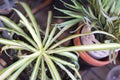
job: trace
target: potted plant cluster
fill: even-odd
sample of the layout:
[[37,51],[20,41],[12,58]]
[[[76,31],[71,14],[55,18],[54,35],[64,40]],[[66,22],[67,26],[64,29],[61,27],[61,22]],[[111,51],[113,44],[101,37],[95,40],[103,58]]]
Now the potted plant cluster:
[[[118,0],[111,0],[109,3],[109,0],[88,0],[87,3],[88,4],[83,4],[81,0],[72,0],[70,1],[74,4],[67,4],[69,3],[62,1],[64,0],[59,0],[66,6],[64,7],[68,8],[67,10],[61,9],[55,7],[55,9],[68,15],[70,16],[66,18],[75,18],[71,20],[70,21],[74,24],[78,23],[80,22],[79,26],[76,30],[77,35],[78,34],[82,33],[81,34],[88,32],[99,30],[99,31],[103,31],[107,33],[106,35],[97,34],[84,36],[75,38],[74,40],[74,44],[78,46],[78,45],[82,45],[97,44],[108,42],[118,42],[119,44],[120,30],[119,32],[120,26],[120,21],[119,17],[120,13],[119,8],[120,10],[120,1]],[[103,61],[100,60],[104,58],[105,58],[110,55],[108,54],[114,53],[108,50],[104,50],[102,51],[92,51],[85,52],[87,51],[79,52],[79,56],[86,62],[94,66],[102,66],[107,64],[111,62],[109,59],[107,59]],[[110,34],[114,36],[114,37],[107,36]],[[118,54],[114,54],[114,57],[118,56],[116,55]],[[116,53],[118,53],[117,50]]]
[[[102,44],[96,44],[77,46],[61,46],[61,44],[67,41],[76,37],[87,35],[90,35],[95,33],[99,33],[106,34],[105,32],[95,31],[87,33],[81,34],[77,34],[71,35],[59,41],[59,40],[56,39],[65,31],[70,28],[73,24],[74,23],[69,22],[67,22],[67,24],[69,23],[69,25],[67,25],[63,28],[59,31],[56,32],[57,29],[59,25],[58,24],[54,24],[54,26],[52,29],[50,28],[51,24],[52,13],[50,12],[49,12],[46,30],[45,32],[43,31],[39,28],[35,18],[34,17],[31,10],[27,4],[22,2],[18,2],[24,9],[26,12],[28,16],[26,17],[19,11],[17,9],[13,9],[18,15],[20,18],[19,23],[16,23],[10,19],[4,16],[0,16],[0,20],[6,25],[5,27],[1,27],[0,30],[5,30],[9,32],[9,35],[13,35],[14,34],[23,38],[23,40],[19,39],[15,39],[14,37],[10,39],[2,38],[1,36],[0,40],[0,44],[4,45],[3,46],[1,52],[9,49],[16,50],[14,51],[18,52],[18,60],[6,68],[0,71],[0,80],[14,80],[18,79],[19,75],[27,68],[30,68],[30,73],[29,80],[62,80],[61,75],[58,69],[60,69],[64,71],[69,77],[72,80],[76,80],[81,79],[81,77],[78,71],[79,67],[77,64],[78,62],[78,58],[76,54],[71,52],[82,51],[102,50],[107,49],[113,49],[120,48],[120,44],[116,43]],[[71,70],[67,69],[70,68]],[[73,21],[76,22],[76,20]],[[65,23],[62,24],[66,24],[66,22]],[[72,69],[72,73],[71,71]]]

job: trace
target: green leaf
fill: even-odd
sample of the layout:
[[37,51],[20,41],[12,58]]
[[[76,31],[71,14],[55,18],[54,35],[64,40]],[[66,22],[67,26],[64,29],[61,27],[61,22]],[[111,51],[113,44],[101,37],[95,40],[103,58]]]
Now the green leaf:
[[73,20],[66,21],[62,23],[58,24],[58,28],[60,29],[67,26],[71,26],[76,24],[77,23],[81,21],[81,19],[71,19]]
[[36,58],[33,58],[29,60],[28,59],[27,63],[26,63],[23,65],[14,73],[7,79],[9,80],[16,80],[17,78],[24,69]]
[[52,76],[53,80],[61,80],[61,78],[59,74],[57,69],[56,68],[54,64],[50,58],[47,54],[43,54],[48,67]]
[[42,63],[41,68],[42,66],[41,76],[41,80],[47,80],[46,77],[47,79],[46,72],[45,68],[46,69],[45,67],[44,60],[42,58]]
[[117,40],[117,38],[113,35],[103,31],[93,31],[95,32],[90,32],[82,34],[77,34],[71,35],[66,38],[63,39],[56,43],[52,46],[51,45],[50,49],[54,49],[55,48],[61,44],[65,42],[74,38],[87,35],[99,33],[99,34],[103,34],[111,37]]
[[32,37],[39,47],[41,49],[42,49],[42,45],[41,40],[40,40],[35,32],[35,31],[25,16],[19,11],[15,9],[14,8],[15,13],[16,11],[19,16],[23,21],[25,26],[28,30],[32,36]]
[[[71,27],[75,24],[80,21],[79,19],[74,19],[63,24],[59,24],[59,25],[64,25],[65,27],[64,28],[60,30],[60,32],[57,33],[53,38],[49,44],[50,45],[55,41],[56,41],[57,38],[59,37],[61,34],[63,34],[64,31],[68,30]],[[71,22],[73,21],[73,23],[70,23]],[[69,25],[67,25],[68,23]],[[76,22],[76,23],[75,22]],[[70,24],[69,23],[70,23]]]
[[105,8],[109,2],[109,0],[102,0],[103,8]]
[[12,40],[11,40],[0,38],[0,43],[3,44],[7,45],[11,45],[22,46],[16,42],[18,41]]
[[[31,46],[21,41],[17,40],[9,40],[1,38],[0,39],[0,43],[11,46],[17,46],[22,48],[23,47],[25,50],[27,47],[27,50],[34,52],[38,51],[37,50]],[[24,48],[24,47],[25,47],[26,48]]]
[[112,13],[113,15],[115,8],[116,2],[114,1],[111,8],[110,13]]
[[21,50],[26,49],[24,50],[29,50],[27,48],[18,46],[3,46],[1,51],[3,51],[9,49]]
[[61,12],[73,17],[76,18],[82,19],[84,17],[80,15],[80,13],[68,10],[58,9],[60,8],[54,7],[55,9]]
[[53,53],[55,54],[67,57],[68,58],[69,58],[74,61],[78,61],[78,59],[77,55],[73,54],[75,53],[69,52],[62,52],[60,53]]
[[[113,11],[118,12],[119,11],[120,5],[120,0],[117,0],[116,3],[115,10]],[[118,13],[118,15],[119,15],[119,14]]]
[[23,65],[29,60],[29,58],[25,58],[25,59],[20,60],[16,62],[9,67],[8,68],[5,72],[0,75],[0,79],[3,80],[4,80],[15,71]]
[[106,13],[110,10],[108,9],[111,9],[111,7],[114,2],[114,0],[109,0],[109,3],[108,1],[106,8],[105,6],[104,10]]
[[41,55],[37,58],[36,63],[34,67],[34,69],[30,78],[30,80],[36,80],[37,78],[38,73],[40,64],[41,63],[41,59],[42,55]]
[[18,32],[24,34],[25,34],[23,30],[14,22],[8,18],[4,16],[0,16],[0,20],[4,22],[4,23],[8,25],[9,28],[13,29]]
[[79,79],[82,80],[82,76],[81,78],[80,74],[76,68],[72,67],[70,68],[73,70],[74,70]]
[[50,49],[54,49],[55,48],[61,44],[67,41],[77,37],[88,35],[92,34],[94,33],[89,32],[91,33],[80,34],[76,34],[68,36],[68,37],[63,39],[56,43],[52,46],[51,45]]
[[81,7],[83,5],[79,4],[81,3],[76,0],[71,0],[74,4],[76,7]]
[[24,55],[18,57],[20,58],[27,58],[36,57],[40,56],[41,52],[40,51],[36,51],[38,52],[35,52],[29,55]]
[[93,19],[97,19],[92,11],[92,10],[89,6],[88,8],[89,12],[89,17],[90,15]]
[[48,39],[45,44],[44,49],[45,51],[50,45],[49,44],[51,41],[54,35],[57,28],[56,25],[52,30],[48,38]]
[[50,27],[52,16],[52,12],[50,10],[48,13],[47,26],[44,39],[43,41],[43,45],[44,45],[48,38],[49,37]]
[[58,48],[54,50],[48,50],[48,53],[57,53],[61,52],[74,51],[87,51],[100,50],[107,50],[120,48],[120,44],[116,43],[111,43],[107,44],[96,44],[88,45],[76,46],[72,46],[61,48],[63,47]]
[[77,10],[75,9],[80,10],[81,8],[81,6],[75,6],[67,3],[62,0],[60,0],[64,5],[65,7],[70,9],[73,10]]
[[[39,38],[40,42],[41,40],[39,29],[37,22],[33,14],[32,13],[31,9],[30,8],[26,3],[22,2],[20,2],[20,3],[27,13],[32,23],[36,33],[38,38]],[[42,43],[42,42],[41,41],[41,43]]]
[[48,56],[55,62],[57,62],[61,64],[73,67],[75,67],[75,65],[67,61],[63,60],[62,59],[51,56]]
[[0,28],[0,30],[4,30],[15,33],[18,35],[22,36],[23,37],[28,41],[36,48],[38,48],[38,47],[34,41],[25,33],[25,34],[19,32],[12,29],[6,28]]
[[70,16],[54,16],[54,18],[64,18],[62,19],[69,18],[74,18]]
[[77,80],[73,74],[61,64],[59,63],[55,63],[63,70],[64,70],[71,79],[72,80]]

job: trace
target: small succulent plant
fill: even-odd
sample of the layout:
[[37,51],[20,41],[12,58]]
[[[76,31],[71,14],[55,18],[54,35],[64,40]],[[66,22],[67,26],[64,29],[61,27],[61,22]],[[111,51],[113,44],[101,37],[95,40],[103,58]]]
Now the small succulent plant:
[[[107,0],[87,0],[87,4],[81,4],[83,3],[79,1],[81,0],[72,0],[70,1],[74,4],[70,4],[66,2],[65,2],[62,0],[60,0],[64,5],[67,9],[68,10],[60,9],[55,7],[55,9],[56,9],[70,16],[68,17],[70,18],[74,18],[79,21],[76,21],[78,22],[83,21],[85,25],[86,24],[89,24],[93,31],[94,30],[99,30],[107,32],[114,35],[117,39],[118,37],[118,39],[117,43],[119,41],[120,35],[120,16],[119,18],[120,12],[120,1],[118,0],[109,0],[111,1]],[[108,39],[112,41],[115,41],[116,43],[116,40],[112,39],[107,36],[106,40],[107,39]],[[106,38],[104,36],[103,39],[101,35],[99,39],[101,38],[101,42],[105,42],[102,40]],[[76,22],[71,22],[75,24]]]
[[[77,30],[82,27],[83,27],[84,23],[85,24],[89,25],[89,27],[92,31],[96,31],[97,30],[107,32],[107,34],[110,34],[114,36],[116,38],[112,38],[106,35],[98,34],[100,35],[95,36],[95,38],[100,42],[98,43],[103,43],[107,42],[112,43],[110,42],[115,42],[119,43],[120,41],[120,0],[86,0],[87,3],[85,4],[82,3],[82,0],[71,0],[72,4],[70,4],[62,0],[60,0],[64,5],[67,9],[66,10],[64,9],[60,9],[56,7],[54,8],[61,12],[65,13],[65,14],[69,16],[63,18],[73,18],[73,19],[68,21],[72,23],[73,24],[77,24],[75,23],[81,22],[80,26],[75,30]],[[89,44],[89,39],[88,42],[84,42],[88,44]],[[101,51],[100,53],[102,54]],[[63,24],[62,22],[61,24]],[[68,25],[67,23],[66,25]],[[92,54],[94,54],[93,52]]]

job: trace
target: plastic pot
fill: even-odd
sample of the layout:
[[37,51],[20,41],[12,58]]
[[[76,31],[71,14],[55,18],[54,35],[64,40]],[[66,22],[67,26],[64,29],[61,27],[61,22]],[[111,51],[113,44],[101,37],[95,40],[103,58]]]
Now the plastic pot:
[[11,13],[12,9],[15,4],[15,1],[17,0],[1,0],[0,3],[0,14],[5,15],[9,15],[7,14]]
[[111,70],[110,71],[107,76],[106,80],[120,80],[120,65],[119,65],[115,67]]
[[[8,17],[16,22],[17,22],[19,18],[18,17],[16,13],[12,10],[13,7],[17,7],[17,5],[15,5],[15,2],[18,0],[1,0],[0,3],[0,15],[3,15]],[[4,30],[0,30],[0,37],[4,37],[5,38],[10,39],[10,35],[8,35],[8,32]],[[0,27],[4,27],[5,26],[0,20]]]
[[[89,64],[93,66],[103,66],[108,64],[112,61],[109,61],[108,57],[109,53],[109,51],[108,51],[102,50],[104,51],[100,51],[86,52],[87,51],[77,52],[79,53],[79,57],[84,61]],[[78,46],[92,44],[100,44],[100,43],[97,39],[96,40],[94,35],[87,35],[89,36],[80,37],[75,38],[74,41],[74,45]],[[76,34],[78,34],[91,31],[90,28],[87,27],[90,27],[88,25],[84,25],[81,29],[76,32]],[[86,42],[85,44],[85,42],[85,40],[88,40]],[[116,58],[118,54],[117,52],[116,56]],[[100,60],[104,58],[105,58],[104,60]],[[85,31],[82,31],[83,28]],[[89,30],[87,30],[88,28]],[[84,38],[85,38],[85,39],[84,41]],[[88,37],[86,38],[85,37]],[[91,37],[93,38],[90,38]],[[106,55],[103,55],[104,54]]]

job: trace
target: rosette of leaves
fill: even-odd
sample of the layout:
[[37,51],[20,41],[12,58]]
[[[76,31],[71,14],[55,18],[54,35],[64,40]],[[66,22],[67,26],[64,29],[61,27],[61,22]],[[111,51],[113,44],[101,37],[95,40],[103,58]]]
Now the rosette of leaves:
[[[27,40],[27,42],[20,40],[13,39],[9,40],[1,38],[0,39],[0,43],[6,45],[1,49],[4,50],[8,49],[23,50],[28,51],[28,55],[27,53],[17,57],[19,57],[19,60],[14,63],[8,67],[0,71],[0,80],[6,80],[4,79],[12,80],[16,80],[18,76],[19,76],[21,72],[31,64],[34,64],[31,62],[35,62],[35,64],[33,66],[32,72],[30,78],[30,80],[35,80],[37,79],[42,80],[46,80],[48,79],[46,71],[48,68],[49,70],[53,80],[61,80],[60,74],[58,73],[57,66],[58,66],[66,72],[71,78],[71,79],[75,80],[75,77],[65,66],[71,67],[70,68],[74,71],[76,72],[80,79],[80,76],[77,70],[76,66],[74,62],[77,62],[77,56],[74,54],[70,52],[64,51],[66,52],[58,52],[50,51],[56,49],[55,51],[57,51],[57,48],[54,47],[54,48],[49,49],[51,45],[52,44],[53,44],[56,39],[54,37],[55,33],[55,32],[57,28],[56,25],[50,32],[50,26],[52,13],[50,11],[49,14],[47,23],[46,33],[44,34],[40,33],[40,30],[36,21],[30,9],[26,3],[20,2],[20,3],[25,10],[27,14],[29,17],[29,19],[28,19],[19,11],[15,9],[13,10],[19,15],[20,19],[20,22],[22,26],[20,26],[8,18],[4,16],[0,16],[0,20],[8,27],[4,27],[0,28],[1,30],[5,30],[9,32],[9,33],[13,33],[17,34],[17,35],[22,37]],[[63,56],[70,60],[73,60],[70,62],[68,62],[63,59],[54,55],[54,54],[58,54],[59,56]],[[29,34],[28,34],[24,31],[22,27],[24,27],[28,30]],[[44,38],[43,37],[42,39],[43,35],[45,35]],[[52,39],[54,38],[54,40]],[[30,53],[32,54],[29,54]]]
[[[95,29],[92,30],[101,30],[109,33],[114,35],[115,36],[119,39],[120,37],[120,16],[119,18],[120,12],[120,0],[85,0],[88,2],[85,4],[83,4],[81,0],[71,0],[72,4],[70,4],[66,2],[65,2],[62,0],[60,0],[64,5],[67,9],[68,10],[60,9],[55,7],[55,9],[56,9],[70,16],[69,17],[69,18],[75,18],[76,20],[78,19],[77,23],[78,22],[83,21],[83,22],[88,24],[88,22],[91,26],[90,27]],[[102,38],[101,42],[104,38],[103,36],[103,39],[101,35],[100,37]],[[71,22],[75,24],[77,22]],[[105,39],[109,39],[109,37],[108,37]],[[111,39],[113,42],[114,40],[113,38],[113,40]],[[67,18],[68,18],[68,16],[66,17]]]
[[[49,12],[49,13],[46,30],[44,34],[38,26],[38,25],[33,15],[31,10],[28,6],[28,5],[22,2],[19,2],[27,13],[28,17],[26,17],[19,11],[15,9],[13,9],[18,15],[20,18],[20,24],[17,24],[8,18],[4,16],[0,16],[0,20],[6,25],[6,27],[2,27],[0,28],[1,30],[5,30],[9,32],[9,34],[14,33],[20,36],[26,40],[27,41],[22,40],[10,39],[0,38],[0,43],[4,45],[2,49],[2,51],[4,50],[11,49],[15,50],[26,51],[26,53],[19,56],[19,60],[15,62],[6,68],[0,71],[0,80],[16,80],[18,77],[22,72],[24,70],[29,66],[32,64],[33,66],[31,70],[32,70],[30,78],[30,80],[50,80],[49,76],[48,78],[47,70],[49,70],[51,77],[52,80],[62,80],[59,72],[58,67],[62,69],[65,73],[66,72],[69,77],[73,80],[77,80],[76,75],[80,80],[81,78],[76,66],[77,60],[78,59],[76,55],[71,52],[72,51],[77,51],[96,50],[111,49],[115,49],[120,47],[120,45],[116,43],[106,44],[101,44],[82,46],[71,46],[65,47],[61,46],[61,44],[73,38],[80,36],[92,34],[97,33],[99,33],[99,31],[96,31],[84,34],[78,34],[69,36],[59,41],[57,41],[57,38],[66,30],[71,27],[72,24],[71,23],[59,31],[60,32],[55,33],[57,28],[57,25],[54,26],[52,30],[50,29],[51,17],[51,12]],[[74,74],[67,69],[66,66],[73,70],[75,74]],[[23,27],[30,33],[28,34],[24,31]],[[57,56],[61,56],[66,57],[67,60],[63,60],[65,59]],[[69,61],[71,62],[67,61],[68,60],[71,60]]]

